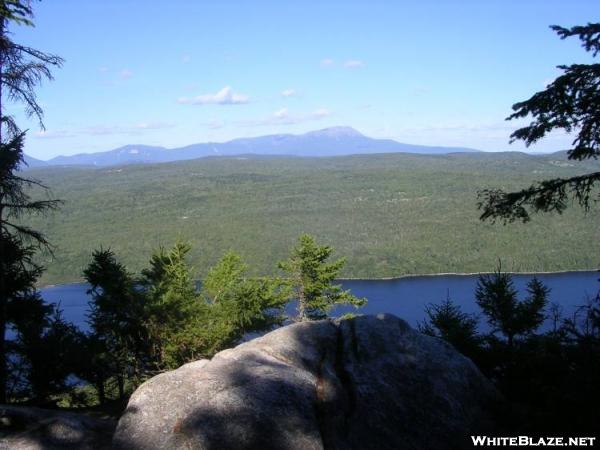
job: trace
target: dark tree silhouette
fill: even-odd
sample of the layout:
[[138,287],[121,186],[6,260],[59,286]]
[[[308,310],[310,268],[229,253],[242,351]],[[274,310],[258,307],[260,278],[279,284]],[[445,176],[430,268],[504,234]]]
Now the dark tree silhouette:
[[[41,128],[43,129],[43,111],[36,99],[35,89],[44,79],[52,80],[51,66],[60,67],[64,60],[57,56],[15,43],[9,38],[8,24],[11,22],[18,25],[33,26],[33,11],[28,0],[0,0],[0,100],[1,132],[8,131],[12,136],[19,134],[19,130],[12,117],[4,114],[4,99],[24,104],[26,115],[36,117]],[[4,137],[0,132],[0,141]]]
[[430,304],[426,306],[425,311],[427,318],[418,325],[419,331],[425,334],[443,339],[450,343],[459,351],[465,355],[473,359],[477,356],[483,339],[477,334],[478,321],[476,316],[462,312],[459,306],[454,303],[448,295],[445,301],[440,304]]
[[[59,203],[55,200],[32,201],[26,190],[34,185],[41,186],[38,182],[25,178],[18,174],[18,169],[25,164],[23,150],[25,132],[20,131],[13,118],[5,114],[4,101],[19,102],[24,104],[26,113],[37,118],[42,128],[42,109],[37,102],[34,89],[45,79],[52,79],[50,67],[62,65],[62,59],[16,43],[11,40],[8,28],[9,23],[28,26],[33,26],[30,2],[19,0],[0,0],[0,402],[6,401],[6,352],[5,337],[8,318],[7,311],[9,301],[19,293],[14,290],[14,285],[8,277],[10,266],[16,263],[8,259],[10,247],[19,246],[24,254],[29,254],[33,248],[48,247],[48,242],[43,234],[24,225],[19,219],[24,215],[43,212],[56,208]],[[32,263],[30,257],[23,264]]]
[[[88,341],[97,353],[94,358],[107,364],[107,368],[102,368],[102,373],[108,372],[116,380],[120,399],[125,397],[125,381],[129,378],[141,376],[145,359],[146,336],[144,328],[144,299],[141,292],[136,289],[134,278],[116,258],[111,249],[93,251],[92,261],[84,271],[84,277],[90,285],[88,292],[92,299],[88,319],[93,334]],[[103,374],[92,374],[95,380],[102,379]],[[102,397],[102,386],[98,393]]]
[[[597,159],[600,153],[600,64],[577,64],[557,66],[564,72],[542,91],[535,94],[528,100],[513,105],[514,113],[506,119],[510,120],[531,116],[534,120],[527,126],[519,129],[512,133],[510,142],[521,140],[528,146],[535,143],[554,130],[563,130],[577,135],[567,153],[570,160]],[[550,179],[536,183],[525,189],[514,192],[506,192],[500,189],[487,189],[479,192],[479,208],[483,211],[480,220],[502,220],[506,223],[518,220],[525,222],[530,220],[529,212],[555,212],[562,213],[568,205],[569,199],[575,199],[586,211],[590,208],[592,201],[597,201],[598,193],[595,188],[600,178],[600,171],[579,176]],[[576,35],[582,42],[582,46],[595,57],[600,53],[600,23],[590,23],[585,26],[576,26],[569,29],[554,25],[550,27],[563,39]]]
[[520,302],[517,297],[517,291],[513,283],[511,274],[503,272],[499,267],[492,275],[480,275],[475,293],[477,305],[481,308],[494,332],[500,332],[506,339],[509,347],[513,347],[515,336],[526,336],[537,330],[545,319],[544,310],[550,290],[534,277],[527,285],[528,297]]

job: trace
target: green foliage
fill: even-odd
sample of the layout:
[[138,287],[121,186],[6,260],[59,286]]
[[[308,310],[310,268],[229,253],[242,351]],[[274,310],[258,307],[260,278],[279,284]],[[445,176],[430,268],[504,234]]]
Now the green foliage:
[[[91,264],[84,270],[85,279],[90,285],[88,292],[91,296],[89,321],[93,335],[88,342],[94,350],[93,355],[90,351],[90,366],[97,368],[98,364],[106,364],[107,368],[99,368],[102,373],[107,372],[117,379],[120,387],[124,386],[125,378],[140,377],[143,370],[146,344],[146,335],[143,323],[145,315],[144,306],[144,298],[135,286],[135,280],[122,264],[116,260],[114,253],[110,249],[93,251]],[[121,388],[121,398],[125,393]],[[93,378],[98,378],[97,373]]]
[[478,355],[482,341],[481,337],[477,334],[478,321],[475,316],[462,312],[459,306],[453,303],[448,296],[445,301],[440,304],[431,304],[427,305],[425,311],[427,318],[421,322],[418,326],[419,331],[425,334],[443,339],[451,344],[459,351],[467,356],[475,359]]
[[272,329],[275,325],[281,325],[285,318],[283,311],[290,294],[283,280],[276,278],[265,277],[247,278],[248,267],[236,253],[230,251],[209,271],[203,282],[203,292],[211,306],[221,309],[223,315],[231,327],[231,339],[237,342],[245,333]]
[[[495,329],[489,334],[478,334],[474,317],[463,313],[448,298],[443,304],[427,306],[428,320],[419,326],[421,331],[447,340],[472,359],[484,373],[492,379],[509,404],[504,426],[513,433],[546,435],[560,431],[564,434],[594,433],[597,428],[597,406],[600,401],[600,387],[597,381],[600,375],[600,294],[585,303],[572,318],[563,321],[559,311],[554,311],[555,326],[551,331],[541,334],[537,331],[548,291],[535,277],[529,281],[527,300],[518,303],[510,275],[504,274],[499,270],[493,275],[481,277],[477,295],[484,300],[482,309],[491,325],[503,330],[504,340],[498,337]],[[509,337],[514,334],[519,337],[511,342]]]
[[186,259],[191,247],[180,239],[171,249],[159,248],[152,255],[148,268],[144,269],[139,280],[129,273],[110,250],[94,251],[92,261],[83,273],[90,284],[93,301],[91,305],[90,322],[93,332],[84,340],[90,357],[80,375],[94,385],[101,400],[105,399],[106,383],[114,379],[122,389],[128,381],[134,385],[145,377],[158,371],[172,369],[191,361],[212,356],[217,352],[236,343],[248,333],[265,331],[284,322],[283,310],[289,295],[283,282],[275,278],[246,276],[247,267],[238,255],[228,252],[217,265],[211,269],[204,283],[202,292],[198,292],[192,270]]
[[13,318],[13,329],[16,335],[15,339],[10,342],[12,367],[10,371],[13,375],[12,381],[11,396],[18,398],[26,398],[33,402],[45,403],[56,397],[67,393],[71,388],[67,378],[76,371],[81,353],[82,333],[73,325],[63,320],[61,311],[52,305],[45,304],[40,296],[36,293],[10,305],[10,314]]
[[207,306],[199,299],[186,257],[191,247],[182,241],[178,241],[168,252],[162,247],[152,255],[149,268],[142,272],[142,281],[147,299],[148,320],[146,324],[152,349],[152,359],[157,369],[162,370],[176,367],[195,358],[204,356],[203,352],[210,346],[210,336],[202,325],[203,319],[207,314]]
[[148,300],[150,341],[153,345],[154,359],[159,370],[177,367],[186,362],[205,357],[210,357],[219,351],[236,343],[247,333],[264,331],[282,323],[284,319],[282,312],[287,300],[286,290],[281,281],[271,278],[247,278],[246,273],[248,268],[239,255],[232,252],[226,253],[216,266],[210,269],[203,283],[202,293],[198,293],[185,258],[190,249],[188,244],[179,241],[170,251],[160,250],[154,254],[150,262],[151,267],[143,272],[143,283]]
[[6,401],[8,351],[6,343],[7,325],[18,326],[17,317],[10,314],[29,306],[32,319],[37,317],[37,323],[30,322],[31,329],[20,327],[17,341],[12,343],[20,355],[17,360],[28,363],[28,369],[11,374],[19,382],[27,378],[31,395],[44,399],[63,382],[66,376],[61,363],[57,363],[52,371],[47,371],[45,383],[40,377],[41,359],[50,355],[59,356],[60,350],[57,346],[63,345],[69,332],[58,315],[52,323],[47,321],[50,311],[34,291],[34,283],[42,271],[41,265],[33,261],[32,257],[35,250],[41,247],[48,248],[48,242],[43,232],[22,223],[23,217],[36,213],[43,213],[55,208],[59,202],[55,200],[32,200],[29,194],[32,186],[45,190],[44,186],[37,181],[23,177],[17,172],[24,164],[23,146],[25,133],[20,131],[12,116],[6,115],[4,100],[21,103],[27,115],[36,117],[43,129],[42,116],[43,112],[36,100],[35,89],[43,79],[52,79],[51,66],[59,66],[63,61],[59,58],[11,41],[8,29],[10,24],[33,26],[31,3],[20,0],[0,0],[0,404]]
[[29,2],[18,0],[0,0],[0,141],[3,141],[3,132],[6,131],[13,136],[20,134],[19,129],[11,116],[5,115],[2,102],[6,97],[9,101],[22,103],[26,114],[37,118],[41,128],[44,128],[42,121],[43,111],[36,99],[35,89],[44,79],[52,80],[51,66],[60,67],[63,62],[62,58],[13,42],[7,29],[10,23],[18,25],[33,26],[32,18],[33,12]]
[[501,271],[500,267],[492,275],[480,275],[475,294],[477,303],[482,310],[494,332],[499,332],[507,339],[508,345],[512,347],[515,336],[526,336],[536,331],[545,319],[544,310],[550,290],[534,277],[527,285],[528,297],[522,301],[517,300],[517,293],[510,274]]
[[351,304],[358,308],[366,303],[366,299],[360,299],[350,294],[349,290],[343,291],[340,285],[332,284],[335,279],[339,277],[339,273],[346,262],[343,258],[331,263],[327,262],[333,251],[333,247],[317,245],[313,236],[304,234],[299,237],[297,245],[292,248],[290,258],[279,263],[278,267],[288,274],[288,281],[293,290],[292,299],[298,299],[298,313],[297,320],[301,321],[308,320],[315,320],[325,318],[332,307],[337,304]]
[[29,3],[24,3],[19,0],[4,0],[0,2],[0,15],[2,22],[2,26],[5,26],[5,21],[10,21],[21,25],[33,26],[33,23],[30,18],[32,17],[33,13]]
[[46,187],[34,180],[25,178],[18,172],[23,160],[24,133],[19,133],[7,142],[0,142],[0,239],[7,239],[7,236],[13,235],[20,239],[48,249],[48,241],[43,233],[22,223],[22,217],[34,214],[41,214],[57,208],[60,202],[56,200],[32,200],[30,194],[33,185],[46,191]]
[[242,276],[248,270],[248,266],[243,262],[240,256],[229,250],[217,264],[209,270],[207,275],[204,280],[202,286],[203,291],[208,297],[210,302],[214,303],[218,302],[235,288]]
[[[40,256],[38,261],[48,267],[40,281],[41,285],[80,281],[78,275],[88,262],[90,249],[110,245],[129,269],[137,273],[147,266],[148,255],[162,243],[175,241],[179,235],[193,246],[187,257],[201,279],[228,249],[234,249],[248,262],[251,276],[277,274],[274,261],[285,260],[298,235],[305,232],[334,247],[338,256],[348,259],[339,276],[346,278],[379,278],[414,274],[493,271],[499,257],[514,271],[547,271],[597,268],[600,263],[600,243],[591,224],[598,222],[600,211],[583,212],[573,208],[549,222],[514,223],[499,227],[478,220],[474,193],[483,186],[501,186],[513,190],[533,177],[566,177],[600,169],[600,162],[592,160],[575,165],[562,154],[536,156],[514,153],[485,153],[475,154],[433,155],[390,154],[332,158],[210,159],[153,165],[133,165],[111,168],[35,168],[25,172],[51,188],[55,196],[66,200],[59,215],[26,218],[27,225],[45,232],[56,247],[53,261]],[[31,195],[43,195],[35,189]]]
[[67,389],[67,378],[73,371],[80,335],[74,326],[65,322],[57,308],[44,302],[35,288],[35,282],[43,269],[31,261],[37,248],[26,244],[16,236],[6,235],[3,244],[2,262],[4,270],[1,296],[6,299],[4,314],[6,322],[10,327],[13,335],[6,345],[8,376],[8,392],[11,398],[20,399],[26,398],[32,401],[45,402],[53,396],[58,395]]
[[[518,119],[530,116],[534,119],[528,126],[519,129],[512,133],[510,141],[522,140],[528,146],[538,141],[551,132],[557,130],[577,133],[568,152],[569,159],[579,161],[592,158],[596,159],[600,154],[600,114],[598,110],[598,104],[600,97],[600,64],[594,64],[577,64],[557,66],[564,72],[542,91],[535,94],[528,100],[513,105],[514,112],[506,120]],[[555,178],[542,181],[522,190],[508,193],[502,189],[486,189],[481,191],[479,207],[483,210],[481,220],[500,218],[506,223],[518,220],[525,222],[529,220],[528,208],[534,212],[542,212],[554,211],[561,213],[566,209],[569,199],[574,198],[586,211],[598,196],[596,185],[600,178],[600,172],[593,172],[588,174],[565,178]],[[595,57],[600,53],[600,23],[590,23],[585,26],[577,26],[570,29],[557,26],[550,27],[563,39],[574,36],[578,37],[582,42],[582,46]]]
[[[26,189],[36,183],[20,176],[16,171],[23,158],[23,134],[18,134],[7,143],[0,142],[0,402],[5,401],[9,377],[12,384],[11,395],[24,396],[42,401],[63,388],[68,372],[65,355],[60,352],[70,348],[66,343],[70,338],[69,330],[59,316],[50,319],[54,312],[53,308],[44,304],[34,286],[44,269],[33,256],[40,247],[47,247],[48,243],[43,233],[21,223],[20,219],[25,215],[44,212],[55,207],[57,202],[52,200],[32,201]],[[6,329],[11,326],[16,332],[16,338],[6,343]],[[61,357],[61,361],[52,365],[52,370],[45,369],[44,364],[49,362],[51,356]]]

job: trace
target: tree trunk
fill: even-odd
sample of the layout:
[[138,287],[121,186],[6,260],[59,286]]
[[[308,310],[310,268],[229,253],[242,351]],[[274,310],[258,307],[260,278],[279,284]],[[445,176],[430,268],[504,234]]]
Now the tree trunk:
[[307,320],[306,313],[306,298],[303,285],[302,285],[300,281],[300,285],[298,291],[298,313],[299,321],[303,321]]
[[98,395],[100,405],[104,405],[106,402],[106,398],[104,381],[105,380],[101,379],[96,382],[96,388]]

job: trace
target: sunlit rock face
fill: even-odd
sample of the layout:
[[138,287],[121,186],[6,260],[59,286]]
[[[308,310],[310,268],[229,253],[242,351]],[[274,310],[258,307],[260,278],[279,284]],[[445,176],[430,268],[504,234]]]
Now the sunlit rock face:
[[471,362],[443,341],[423,335],[413,330],[406,322],[391,315],[358,316],[350,320],[303,322],[281,328],[262,337],[217,354],[213,359],[194,362],[155,377],[138,388],[119,422],[113,441],[114,447],[122,449],[395,449],[456,449],[471,445],[469,436],[493,431],[492,411],[499,402],[498,395],[490,383]]

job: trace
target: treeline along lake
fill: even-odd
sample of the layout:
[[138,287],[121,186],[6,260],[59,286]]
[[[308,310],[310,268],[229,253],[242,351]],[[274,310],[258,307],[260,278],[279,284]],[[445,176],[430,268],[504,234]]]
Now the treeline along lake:
[[[409,276],[393,279],[369,280],[340,280],[344,289],[350,289],[355,296],[367,298],[368,304],[358,311],[363,314],[391,313],[405,320],[413,326],[425,318],[425,305],[432,303],[440,303],[449,296],[465,313],[480,313],[475,300],[475,292],[479,275],[444,275]],[[549,303],[560,304],[564,318],[572,317],[578,307],[584,304],[598,293],[600,286],[600,271],[576,271],[570,272],[531,274],[513,274],[514,285],[518,290],[520,299],[526,296],[526,284],[534,275],[550,289]],[[41,294],[46,301],[59,304],[65,319],[87,331],[86,315],[90,298],[87,294],[88,286],[85,282],[45,287],[41,289]],[[339,316],[345,313],[356,311],[351,306],[337,306],[332,312],[332,316]],[[290,304],[287,309],[291,316],[294,312],[294,305]],[[480,324],[483,330],[487,328],[482,318]],[[544,328],[550,327],[550,322],[546,321]]]

